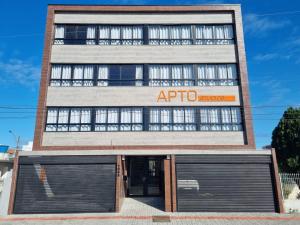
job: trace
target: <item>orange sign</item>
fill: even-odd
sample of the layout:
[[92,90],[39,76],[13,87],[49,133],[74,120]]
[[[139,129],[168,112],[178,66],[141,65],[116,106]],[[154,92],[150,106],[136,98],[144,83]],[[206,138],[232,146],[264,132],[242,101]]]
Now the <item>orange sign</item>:
[[178,99],[182,102],[234,102],[236,99],[234,95],[206,95],[208,96],[200,95],[197,91],[193,90],[171,90],[165,91],[161,90],[157,98],[157,102],[170,102],[173,100]]

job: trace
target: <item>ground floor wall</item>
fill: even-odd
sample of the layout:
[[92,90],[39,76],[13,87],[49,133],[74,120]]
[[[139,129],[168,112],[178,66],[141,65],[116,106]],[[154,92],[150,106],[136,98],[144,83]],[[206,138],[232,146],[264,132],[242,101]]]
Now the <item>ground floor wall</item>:
[[[124,154],[116,155],[101,155],[99,151],[95,151],[95,155],[85,154],[83,150],[81,155],[64,154],[55,155],[52,151],[49,156],[44,152],[39,155],[36,151],[33,156],[27,155],[20,155],[15,161],[9,212],[10,214],[35,213],[63,213],[86,212],[117,212],[121,211],[124,198],[128,195],[130,186],[128,182],[132,167],[128,167],[128,160],[132,157],[144,157],[152,159],[157,157],[160,161],[163,186],[160,192],[165,204],[165,211],[174,212],[283,212],[277,165],[275,154],[269,151],[264,154],[253,151],[248,154],[241,151],[228,153],[224,151],[205,153],[200,151],[196,154],[179,154],[153,155],[137,154],[133,156]],[[141,177],[142,181],[148,178]],[[155,174],[155,169],[150,172]]]

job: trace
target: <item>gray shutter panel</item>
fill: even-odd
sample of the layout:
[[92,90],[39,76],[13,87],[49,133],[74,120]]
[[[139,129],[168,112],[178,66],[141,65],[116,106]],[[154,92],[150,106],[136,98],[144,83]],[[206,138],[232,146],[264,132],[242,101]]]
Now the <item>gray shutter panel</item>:
[[97,156],[93,156],[93,159],[84,156],[76,157],[71,156],[67,157],[54,157],[49,156],[43,157],[33,158],[31,165],[29,159],[21,156],[20,160],[14,208],[14,213],[59,213],[82,212],[110,212],[115,211],[115,184],[116,168],[115,159],[110,160]]
[[274,187],[272,178],[271,165],[271,156],[257,155],[256,156],[250,155],[198,155],[196,156],[176,156],[177,192],[177,210],[180,212],[197,211],[202,212],[276,212],[275,202]]

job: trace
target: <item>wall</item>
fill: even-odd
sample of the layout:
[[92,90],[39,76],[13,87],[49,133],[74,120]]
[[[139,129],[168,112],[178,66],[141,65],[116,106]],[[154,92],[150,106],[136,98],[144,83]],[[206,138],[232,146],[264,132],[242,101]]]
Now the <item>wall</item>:
[[235,45],[197,45],[175,46],[153,46],[149,45],[137,46],[110,46],[88,45],[53,45],[52,48],[51,63],[129,63],[236,63],[235,50]]
[[174,145],[244,145],[244,139],[243,132],[44,132],[42,146],[96,146],[135,145]]
[[231,12],[207,13],[203,12],[189,13],[170,13],[167,15],[163,13],[142,13],[144,14],[138,13],[89,13],[91,14],[83,13],[63,13],[63,12],[55,15],[54,23],[68,23],[75,24],[73,23],[82,24],[120,24],[176,24],[180,23],[182,24],[201,23],[205,24],[214,23],[232,23],[233,20]]
[[6,216],[8,212],[9,201],[10,195],[11,186],[12,178],[12,170],[8,171],[10,172],[6,172],[6,173],[3,177],[2,190],[0,193],[0,215],[2,216]]
[[[47,106],[229,106],[240,106],[240,101],[239,90],[238,86],[199,87],[131,87],[116,87],[61,87],[49,87],[47,97]],[[235,101],[227,102],[222,101],[218,102],[203,102],[193,101],[195,91],[201,96],[235,96]],[[190,91],[190,102],[187,98],[187,94],[186,92],[182,94],[176,92],[176,97],[170,101],[166,101],[161,99],[158,102],[157,100],[161,91],[167,96],[169,91]],[[180,100],[182,96],[184,100]]]

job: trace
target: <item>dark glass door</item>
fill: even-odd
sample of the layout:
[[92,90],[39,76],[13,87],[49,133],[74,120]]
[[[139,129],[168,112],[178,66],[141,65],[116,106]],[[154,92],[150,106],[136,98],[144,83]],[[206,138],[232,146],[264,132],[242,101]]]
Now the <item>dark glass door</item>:
[[162,186],[163,179],[161,167],[161,158],[149,157],[130,157],[129,162],[128,193],[131,196],[159,196],[162,194],[163,184]]

